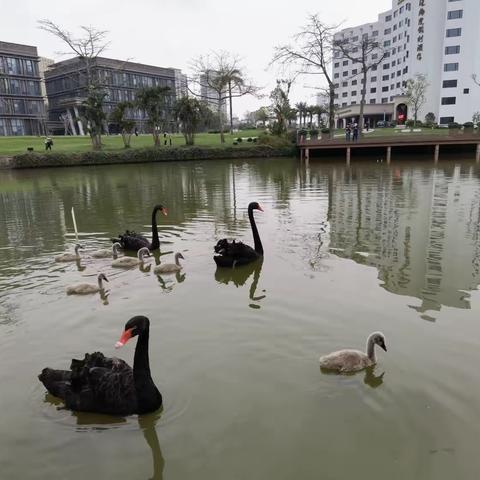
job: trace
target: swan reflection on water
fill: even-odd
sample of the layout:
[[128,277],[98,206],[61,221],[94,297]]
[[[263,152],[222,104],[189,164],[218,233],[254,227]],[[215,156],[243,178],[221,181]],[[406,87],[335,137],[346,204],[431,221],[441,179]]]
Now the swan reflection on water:
[[[115,428],[119,428],[127,423],[127,417],[80,412],[73,412],[64,408],[63,402],[58,398],[48,393],[45,395],[44,402],[56,406],[58,410],[63,410],[68,411],[75,420],[79,431],[86,430],[111,430]],[[142,415],[137,417],[139,427],[142,432],[147,445],[151,449],[153,474],[148,480],[162,480],[165,463],[161,450],[156,428],[157,424],[161,418],[164,409],[161,409],[150,414]]]
[[[237,288],[244,285],[253,273],[253,280],[249,290],[249,299],[255,302],[258,302],[266,298],[265,290],[262,290],[262,294],[256,296],[256,292],[261,274],[263,263],[263,257],[252,263],[242,266],[231,268],[216,267],[215,276],[215,280],[219,283],[227,285],[233,283]],[[251,303],[249,307],[259,309],[260,305]]]
[[383,372],[379,375],[375,375],[375,370],[376,366],[374,365],[357,372],[345,373],[340,374],[336,372],[330,370],[324,369],[320,367],[321,373],[325,375],[340,377],[354,377],[361,374],[363,371],[364,375],[363,380],[364,384],[374,389],[380,387],[384,382],[384,378],[385,372]]
[[[168,274],[165,279],[160,275],[157,274],[156,276],[160,286],[165,293],[170,293],[173,289],[176,284],[184,282],[186,278],[186,273],[177,272],[174,276]],[[173,280],[174,277],[176,281]]]

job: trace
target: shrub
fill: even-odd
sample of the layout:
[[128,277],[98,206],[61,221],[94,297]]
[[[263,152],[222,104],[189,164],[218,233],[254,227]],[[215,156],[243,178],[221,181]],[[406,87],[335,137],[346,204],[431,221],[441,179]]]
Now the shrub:
[[319,133],[319,130],[317,129],[311,129],[310,132],[310,136],[315,137],[317,137]]
[[448,128],[451,129],[459,129],[460,127],[460,125],[456,122],[452,122],[448,124]]
[[466,129],[473,129],[474,125],[473,122],[467,122],[463,124],[463,127]]
[[240,143],[244,140],[240,137],[235,140],[239,143]]
[[328,128],[322,128],[321,131],[322,134],[330,134],[330,129]]
[[258,138],[256,136],[254,139],[253,137],[253,142],[256,143],[257,143]]
[[252,138],[250,137],[248,137],[247,142],[252,142]]
[[405,122],[406,127],[411,128],[414,126],[414,120],[413,120],[410,119]]
[[257,143],[260,145],[267,145],[276,148],[292,147],[292,146],[287,137],[280,136],[268,135],[264,134],[259,137]]

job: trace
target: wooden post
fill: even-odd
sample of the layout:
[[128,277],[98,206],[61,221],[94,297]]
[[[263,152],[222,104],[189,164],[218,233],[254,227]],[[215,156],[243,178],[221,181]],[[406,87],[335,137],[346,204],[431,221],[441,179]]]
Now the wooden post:
[[387,148],[387,164],[390,164],[391,162],[391,148],[393,147],[389,146]]
[[477,144],[476,157],[476,163],[480,163],[480,144]]
[[346,152],[346,163],[349,167],[350,164],[351,156],[351,148],[349,147],[347,147]]
[[435,151],[434,158],[435,163],[438,163],[440,150],[440,146],[438,143],[435,147]]
[[300,159],[302,163],[303,161],[303,148],[300,148]]
[[305,162],[308,167],[309,161],[309,150],[307,147],[305,150]]

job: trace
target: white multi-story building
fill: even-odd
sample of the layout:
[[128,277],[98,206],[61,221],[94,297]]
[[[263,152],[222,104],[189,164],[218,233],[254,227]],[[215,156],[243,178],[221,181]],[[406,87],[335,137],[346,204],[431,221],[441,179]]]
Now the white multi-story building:
[[[345,29],[335,35],[335,41],[351,39],[353,43],[360,41],[364,35],[378,39],[379,46],[386,51],[386,56],[376,69],[370,70],[367,77],[365,108],[366,122],[373,126],[378,120],[394,120],[400,123],[413,116],[406,105],[402,92],[406,81],[418,74],[425,75],[429,84],[426,101],[417,117],[422,121],[427,113],[433,112],[439,124],[454,122],[462,123],[472,121],[473,114],[480,111],[480,87],[474,82],[472,75],[480,73],[480,0],[393,0],[392,9],[380,14],[376,22]],[[339,51],[334,53],[333,76],[336,87],[339,127],[350,119],[358,119],[361,96],[361,65],[344,58]]]

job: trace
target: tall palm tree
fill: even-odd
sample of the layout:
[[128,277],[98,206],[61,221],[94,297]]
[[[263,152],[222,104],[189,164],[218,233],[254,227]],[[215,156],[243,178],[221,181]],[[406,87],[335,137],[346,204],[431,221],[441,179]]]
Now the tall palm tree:
[[298,102],[295,106],[298,112],[299,117],[300,121],[300,127],[302,127],[302,116],[303,118],[303,126],[307,125],[306,124],[306,110],[307,106],[306,102]]

